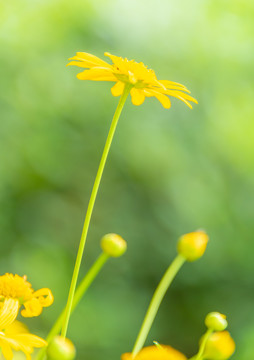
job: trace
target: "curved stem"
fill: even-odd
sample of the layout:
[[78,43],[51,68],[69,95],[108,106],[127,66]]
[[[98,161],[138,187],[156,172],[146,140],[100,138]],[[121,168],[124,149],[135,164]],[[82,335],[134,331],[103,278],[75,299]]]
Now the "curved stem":
[[[71,313],[73,312],[85,293],[92,283],[98,274],[109,257],[106,253],[102,253],[97,259],[84,277],[78,287],[75,293],[72,306]],[[47,337],[46,342],[50,343],[54,337],[56,335],[60,332],[63,321],[63,320],[65,313],[65,309],[63,309],[62,313],[61,313],[51,329]],[[46,348],[42,348],[39,352],[36,358],[36,360],[40,360],[44,357],[46,350]]]
[[132,351],[132,358],[134,358],[141,349],[144,344],[153,322],[157,313],[159,307],[165,294],[176,275],[185,261],[185,257],[178,255],[173,261],[162,278],[157,288],[156,289],[152,298],[139,333]]
[[212,329],[208,329],[202,338],[199,350],[197,354],[189,360],[202,360],[203,358],[204,353],[206,344],[209,338],[213,331]]
[[85,219],[82,233],[79,247],[76,260],[71,283],[64,317],[62,330],[61,332],[61,336],[66,337],[71,311],[74,295],[81,263],[84,249],[86,241],[88,231],[91,217],[98,190],[107,158],[113,138],[119,118],[126,100],[131,88],[130,84],[126,84],[125,88],[121,97],[114,115],[108,135],[102,155],[90,198]]

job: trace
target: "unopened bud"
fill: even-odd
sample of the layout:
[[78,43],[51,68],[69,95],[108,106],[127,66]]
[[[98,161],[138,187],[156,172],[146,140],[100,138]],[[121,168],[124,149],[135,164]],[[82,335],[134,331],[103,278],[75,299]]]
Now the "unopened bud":
[[185,234],[179,238],[178,244],[177,247],[178,253],[182,255],[187,261],[194,261],[198,259],[204,254],[209,238],[207,234],[203,231],[199,230],[197,231]]
[[127,248],[127,244],[125,240],[119,235],[112,233],[103,236],[101,240],[101,247],[104,253],[112,257],[119,257],[124,254]]
[[228,323],[226,319],[226,316],[218,312],[212,312],[208,314],[205,319],[205,324],[207,327],[208,328],[214,331],[222,331],[226,329],[228,325]]
[[68,339],[61,336],[55,336],[51,342],[49,344],[47,350],[47,355],[49,360],[72,360],[75,358],[76,352],[75,348],[72,342]]
[[215,332],[210,335],[205,346],[204,354],[204,358],[208,360],[225,360],[229,359],[234,352],[235,350],[235,343],[228,331],[223,331],[221,332]]

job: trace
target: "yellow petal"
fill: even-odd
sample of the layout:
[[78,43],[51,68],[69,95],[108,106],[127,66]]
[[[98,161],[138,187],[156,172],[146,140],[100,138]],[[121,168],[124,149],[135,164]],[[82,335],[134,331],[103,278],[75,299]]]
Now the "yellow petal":
[[46,288],[42,288],[42,289],[35,291],[33,295],[36,299],[37,297],[40,303],[43,307],[48,307],[53,304],[54,299],[53,295],[50,289]]
[[5,327],[5,333],[7,336],[12,335],[23,333],[28,333],[29,331],[26,325],[19,321],[15,320],[13,323]]
[[169,109],[171,107],[171,103],[169,98],[165,95],[159,92],[160,91],[156,91],[153,89],[146,89],[145,91],[145,95],[148,96],[153,96],[157,98],[163,106],[165,108]]
[[192,105],[182,96],[181,96],[175,92],[173,91],[167,91],[167,94],[177,98],[178,99],[182,101],[189,107],[192,109]]
[[85,63],[80,61],[81,62],[77,61],[73,61],[69,62],[66,66],[70,66],[71,65],[85,68],[89,68],[88,67]]
[[20,334],[9,336],[5,336],[7,335],[1,332],[0,333],[0,348],[2,348],[3,353],[6,359],[8,360],[12,360],[13,355],[11,347],[12,348],[16,351],[23,351],[26,356],[26,360],[30,360],[31,358],[30,354],[33,352],[33,348],[35,347],[39,348],[43,347],[47,345],[47,342],[39,337],[35,335],[31,334]]
[[13,358],[13,353],[11,347],[8,343],[4,343],[1,341],[0,340],[0,344],[1,350],[3,355],[6,360],[12,360]]
[[43,347],[47,345],[47,342],[43,339],[35,335],[31,334],[19,334],[14,336],[15,340],[21,344],[26,347],[36,347],[38,348]]
[[101,68],[94,68],[92,69],[83,71],[82,73],[77,74],[77,78],[81,80],[85,80],[104,81],[115,81],[117,80],[113,74],[112,73],[112,72],[107,69]]
[[111,60],[115,65],[122,64],[123,64],[123,59],[120,57],[113,55],[108,52],[105,52],[104,55],[109,57]]
[[167,90],[167,89],[164,84],[160,81],[159,82],[156,78],[151,84],[153,86],[161,88],[165,90]]
[[181,91],[172,90],[171,92],[171,90],[167,90],[165,93],[168,95],[175,96],[173,97],[178,97],[182,99],[183,98],[187,100],[191,101],[197,104],[198,104],[198,101],[196,99],[189,95]]
[[0,332],[0,343],[2,344],[11,346],[14,350],[18,350],[20,349],[20,345],[18,341],[13,337],[9,337],[5,336],[5,334]]
[[118,96],[122,95],[124,88],[124,83],[119,81],[111,88],[111,92],[113,96]]
[[178,99],[182,101],[191,109],[192,109],[192,106],[188,101],[181,97],[177,97]]
[[167,88],[166,91],[169,90],[175,90],[184,91],[188,93],[190,93],[190,92],[187,88],[177,85],[173,85],[171,86],[169,87],[171,88]]
[[179,83],[167,80],[159,80],[160,84],[161,82],[165,87],[170,89],[172,85],[173,86],[179,86],[183,89],[188,89],[185,86]]
[[26,356],[26,360],[32,360],[31,356],[28,352],[24,351],[24,352]]
[[145,96],[144,91],[133,88],[132,88],[130,92],[132,100],[132,102],[133,104],[138,106],[142,104],[144,101],[145,100]]
[[112,66],[99,58],[91,54],[83,52],[77,52],[75,57],[69,58],[69,60],[76,60],[81,61],[84,63],[84,67],[91,68],[89,67],[100,66],[104,66],[108,67]]
[[24,317],[32,317],[39,316],[41,313],[43,308],[39,300],[35,298],[24,303],[25,310],[24,308],[21,312],[21,315]]
[[17,299],[13,299],[9,298],[10,299],[5,299],[3,304],[0,310],[0,329],[4,329],[7,326],[13,323],[17,316],[19,308],[19,302]]

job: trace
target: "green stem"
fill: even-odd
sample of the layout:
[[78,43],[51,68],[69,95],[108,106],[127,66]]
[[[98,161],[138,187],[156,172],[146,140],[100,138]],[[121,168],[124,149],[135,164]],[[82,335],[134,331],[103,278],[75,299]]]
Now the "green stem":
[[82,233],[73,274],[68,297],[61,335],[64,337],[66,337],[71,311],[74,295],[81,263],[84,249],[86,241],[88,231],[91,217],[98,190],[107,158],[113,138],[120,115],[131,88],[130,84],[126,84],[125,88],[119,102],[112,121],[108,135],[102,155],[90,198],[85,219]]
[[213,331],[212,329],[208,329],[202,338],[198,353],[193,357],[189,360],[202,360],[203,358],[205,347],[208,340]]
[[170,285],[178,272],[185,261],[185,257],[178,255],[173,261],[162,278],[157,288],[156,289],[152,298],[139,333],[132,351],[132,358],[134,358],[144,345],[146,339],[149,332],[158,310],[164,296]]
[[[75,293],[72,306],[71,313],[73,312],[85,293],[92,283],[98,274],[109,257],[106,253],[102,253],[97,259],[87,273],[79,285]],[[65,308],[60,315],[51,329],[47,337],[46,342],[50,343],[54,337],[56,335],[60,332],[63,321],[63,320],[65,313]],[[46,351],[46,348],[42,348],[39,352],[37,356],[36,360],[39,360],[43,359]]]

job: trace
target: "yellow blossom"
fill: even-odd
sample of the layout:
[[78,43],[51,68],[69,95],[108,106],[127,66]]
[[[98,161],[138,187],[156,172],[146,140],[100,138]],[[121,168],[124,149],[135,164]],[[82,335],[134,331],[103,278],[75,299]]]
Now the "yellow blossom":
[[[151,346],[145,347],[135,356],[135,360],[187,360],[186,356],[177,350],[172,347],[167,345],[163,345],[157,346],[158,345],[155,345]],[[133,358],[131,353],[125,353],[121,355],[121,360],[132,360]]]
[[18,351],[22,351],[26,356],[26,360],[31,360],[31,353],[33,352],[33,348],[35,347],[39,348],[47,345],[46,341],[35,335],[29,333],[27,328],[21,323],[16,321],[15,320],[17,316],[19,308],[19,302],[17,299],[9,298],[5,298],[0,304],[0,347],[3,355],[6,360],[13,360],[13,350]]
[[171,96],[177,98],[182,101],[188,106],[192,108],[191,102],[197,103],[197,100],[185,93],[191,93],[184,85],[174,82],[166,80],[158,80],[153,70],[147,68],[142,62],[138,63],[133,60],[124,59],[106,52],[105,55],[109,57],[113,64],[110,64],[91,54],[83,52],[77,52],[75,57],[68,59],[72,61],[67,65],[73,65],[87,69],[77,75],[77,78],[81,80],[110,81],[117,83],[111,88],[112,96],[119,96],[123,93],[125,85],[128,84],[131,86],[130,94],[134,105],[141,105],[144,101],[146,97],[156,97],[165,108],[170,108],[171,102],[168,96]]
[[204,352],[204,358],[208,360],[225,360],[229,359],[234,352],[235,350],[235,343],[233,339],[230,335],[228,331],[223,331],[221,332],[215,332],[211,334],[206,344]]
[[24,309],[21,311],[21,315],[25,317],[31,317],[40,315],[42,311],[43,307],[47,307],[51,305],[54,299],[50,289],[45,288],[35,291],[32,289],[32,285],[28,282],[26,276],[20,277],[19,275],[7,274],[0,276],[0,300],[7,299],[13,299],[19,306],[23,305]]

